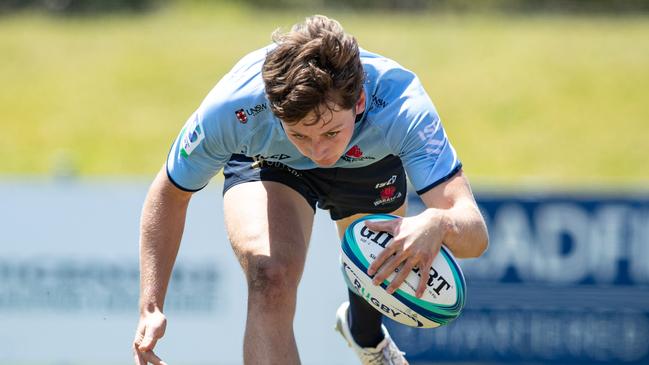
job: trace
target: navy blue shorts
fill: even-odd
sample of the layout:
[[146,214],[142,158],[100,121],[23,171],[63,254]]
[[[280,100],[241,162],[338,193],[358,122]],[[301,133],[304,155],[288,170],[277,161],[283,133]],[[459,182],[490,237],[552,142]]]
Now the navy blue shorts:
[[389,156],[368,166],[360,168],[318,168],[306,170],[296,170],[278,162],[252,158],[242,155],[233,155],[230,160],[224,167],[223,173],[225,178],[223,193],[237,184],[255,181],[271,181],[281,183],[300,193],[307,201],[315,211],[316,206],[329,211],[332,219],[339,220],[360,213],[388,213],[396,210],[405,203],[407,188],[406,175],[401,160],[396,156]]

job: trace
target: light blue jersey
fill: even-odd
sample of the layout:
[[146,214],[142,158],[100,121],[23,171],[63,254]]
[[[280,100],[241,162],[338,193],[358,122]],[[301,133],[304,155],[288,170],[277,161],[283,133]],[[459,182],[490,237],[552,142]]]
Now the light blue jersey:
[[[213,88],[196,112],[190,117],[172,147],[167,160],[167,172],[170,179],[183,190],[194,191],[203,188],[234,154],[263,158],[269,161],[279,162],[297,170],[319,168],[314,162],[300,154],[296,147],[290,142],[278,118],[271,112],[265,92],[261,72],[265,56],[275,46],[268,46],[247,55]],[[361,49],[361,59],[365,72],[366,108],[361,119],[356,122],[354,132],[345,154],[331,167],[348,168],[363,167],[379,161],[390,154],[400,157],[408,176],[418,193],[423,193],[448,178],[461,166],[455,151],[448,140],[434,106],[415,74],[389,59]]]

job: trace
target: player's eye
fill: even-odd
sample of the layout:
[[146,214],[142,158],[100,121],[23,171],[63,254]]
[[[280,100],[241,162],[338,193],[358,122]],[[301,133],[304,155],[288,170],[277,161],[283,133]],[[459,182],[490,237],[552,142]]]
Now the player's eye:
[[304,140],[305,138],[305,136],[304,135],[296,134],[292,134],[292,137],[298,140]]
[[341,132],[339,131],[330,131],[325,134],[326,137],[331,138],[335,137]]

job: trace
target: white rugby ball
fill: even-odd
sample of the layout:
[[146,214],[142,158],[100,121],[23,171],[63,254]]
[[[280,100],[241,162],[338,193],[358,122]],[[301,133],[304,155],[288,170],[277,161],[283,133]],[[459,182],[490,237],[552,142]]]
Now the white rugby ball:
[[460,315],[465,303],[466,285],[462,271],[449,250],[443,246],[433,262],[426,290],[421,298],[414,296],[419,282],[419,268],[413,269],[398,289],[392,294],[388,294],[386,289],[395,277],[398,269],[378,286],[372,283],[372,278],[367,275],[368,268],[383,249],[392,243],[394,237],[386,232],[374,232],[365,226],[365,220],[382,221],[395,219],[395,216],[384,214],[376,214],[366,216],[353,222],[347,229],[342,241],[341,266],[345,280],[349,288],[366,300],[384,315],[398,322],[413,327],[432,328],[447,324]]

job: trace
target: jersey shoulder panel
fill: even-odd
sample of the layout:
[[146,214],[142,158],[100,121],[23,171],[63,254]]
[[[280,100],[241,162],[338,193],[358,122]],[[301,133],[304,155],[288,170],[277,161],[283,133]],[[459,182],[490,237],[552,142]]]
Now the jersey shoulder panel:
[[456,154],[447,137],[436,109],[434,105],[417,76],[411,71],[393,61],[371,53],[364,64],[366,70],[367,112],[366,120],[382,133],[386,145],[392,152],[401,158],[412,182],[419,193],[445,178],[461,165]]
[[272,123],[272,117],[264,91],[261,75],[261,68],[266,52],[265,48],[250,53],[237,63],[233,69],[221,79],[209,93],[187,122],[173,145],[167,160],[167,169],[169,177],[176,185],[187,190],[196,190],[202,188],[222,167],[234,153],[241,153],[257,130]]

